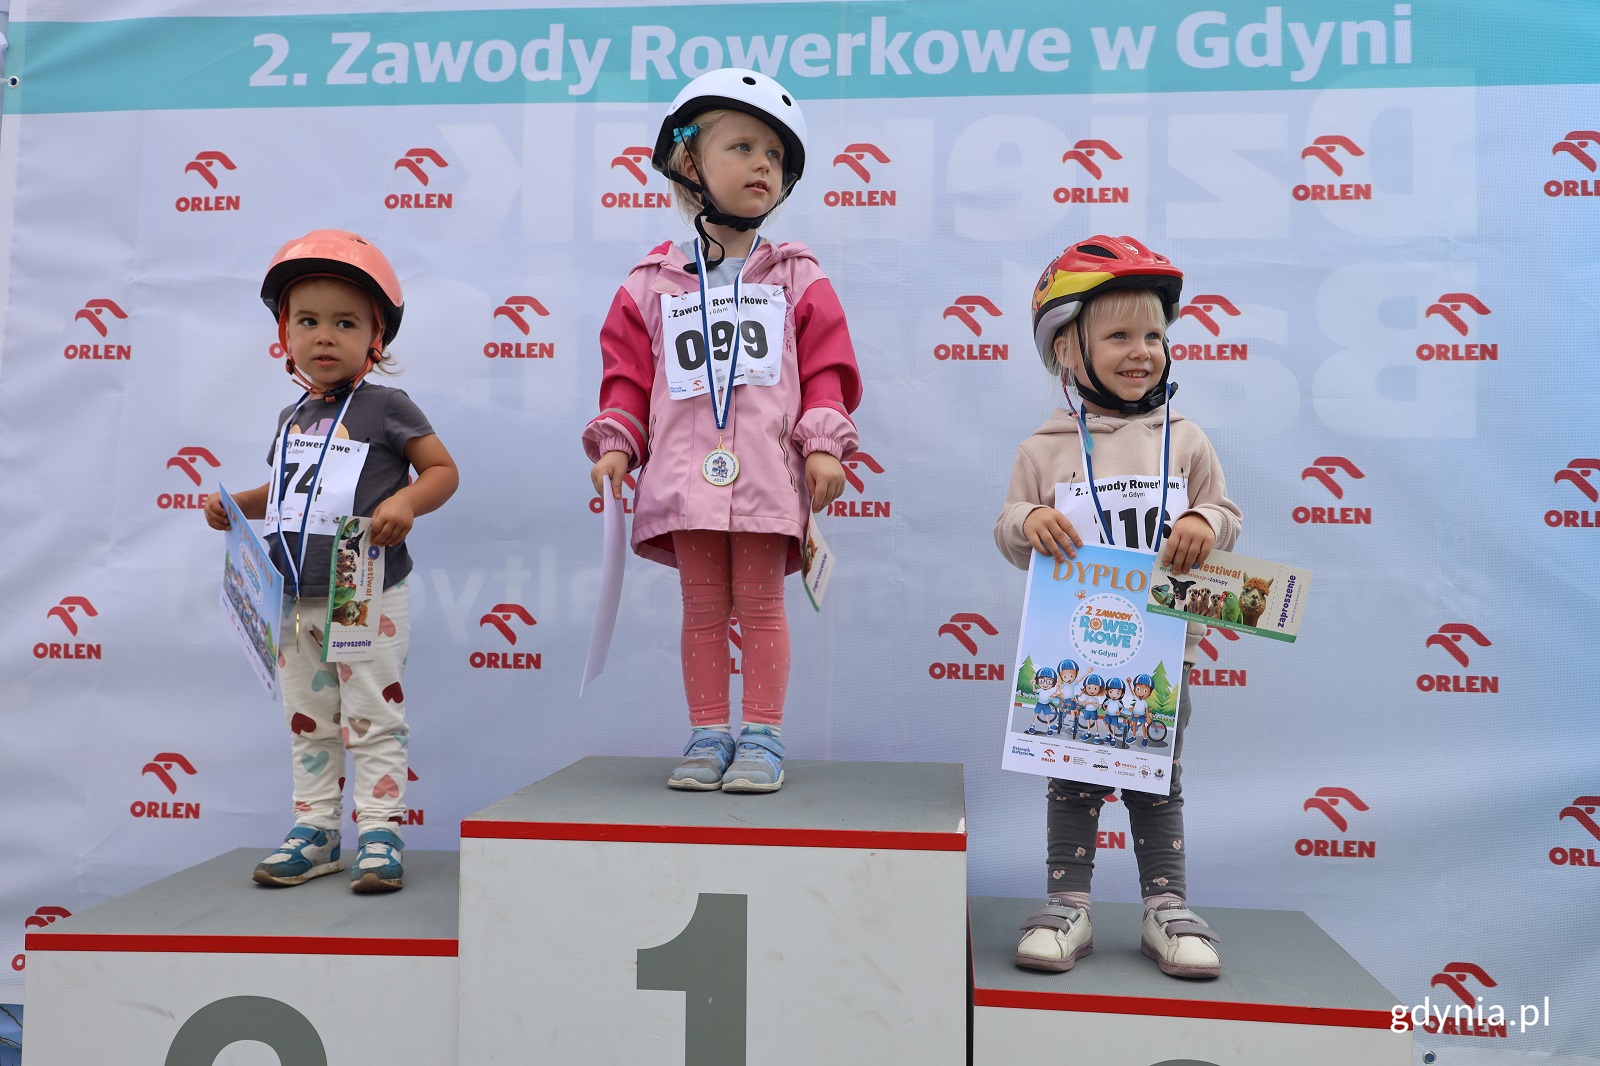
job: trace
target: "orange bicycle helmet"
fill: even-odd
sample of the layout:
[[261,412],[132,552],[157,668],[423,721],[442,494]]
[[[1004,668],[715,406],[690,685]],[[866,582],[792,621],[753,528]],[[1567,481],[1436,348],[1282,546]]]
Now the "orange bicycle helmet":
[[1106,408],[1132,414],[1152,410],[1165,401],[1170,355],[1159,381],[1139,401],[1127,402],[1110,395],[1096,377],[1091,361],[1084,359],[1090,382],[1077,382],[1068,367],[1061,365],[1054,354],[1054,338],[1062,327],[1075,319],[1079,321],[1080,349],[1087,350],[1079,312],[1094,297],[1116,289],[1150,289],[1157,293],[1169,324],[1177,318],[1184,274],[1165,257],[1148,249],[1135,238],[1096,235],[1069,246],[1043,271],[1031,301],[1035,345],[1046,369],[1075,386],[1089,401]]

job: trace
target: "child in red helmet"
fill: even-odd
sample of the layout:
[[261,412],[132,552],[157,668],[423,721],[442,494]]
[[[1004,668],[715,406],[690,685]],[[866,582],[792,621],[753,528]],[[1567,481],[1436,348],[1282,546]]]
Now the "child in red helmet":
[[[423,414],[403,391],[365,380],[369,371],[387,362],[386,347],[398,332],[404,308],[398,277],[382,253],[356,233],[319,229],[284,245],[272,259],[260,294],[277,321],[287,370],[305,392],[281,412],[268,460],[274,470],[270,482],[235,496],[245,516],[266,520],[265,540],[295,605],[296,618],[280,642],[279,678],[291,735],[295,825],[280,848],[257,865],[252,878],[263,885],[292,885],[344,869],[339,843],[345,747],[351,750],[360,852],[353,868],[351,888],[360,893],[403,888],[402,840],[392,827],[404,822],[409,740],[401,681],[409,637],[409,594],[405,581],[413,566],[404,541],[416,516],[436,510],[453,494],[459,482],[455,464]],[[385,548],[384,596],[374,659],[325,665],[314,626],[323,619],[338,516],[372,515],[372,543]],[[206,521],[215,529],[228,529],[228,517],[216,493],[205,504]]]
[[[1171,410],[1166,326],[1177,316],[1183,274],[1166,259],[1130,237],[1094,236],[1069,247],[1045,269],[1033,297],[1035,344],[1048,371],[1060,381],[1067,402],[1018,448],[1005,506],[993,530],[997,544],[1011,563],[1026,569],[1034,551],[1063,561],[1086,541],[1157,553],[1180,573],[1201,564],[1213,547],[1231,548],[1240,530],[1241,510],[1227,497],[1220,461],[1202,429]],[[1187,890],[1180,755],[1190,708],[1188,685],[1181,685],[1169,796],[1124,790],[1145,905],[1141,950],[1171,976],[1214,977],[1222,971],[1214,932],[1184,904]],[[1112,790],[1108,786],[1053,779],[1047,785],[1047,904],[1027,919],[1013,960],[1019,967],[1063,972],[1092,950],[1088,903],[1100,813]],[[1184,657],[1186,677],[1205,627],[1191,623]],[[1057,493],[1057,486],[1077,483],[1081,491]],[[1133,479],[1159,489],[1133,488]]]

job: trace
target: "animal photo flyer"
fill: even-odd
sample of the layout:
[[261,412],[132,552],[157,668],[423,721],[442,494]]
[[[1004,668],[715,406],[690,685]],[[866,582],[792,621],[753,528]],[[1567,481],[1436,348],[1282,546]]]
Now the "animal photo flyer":
[[1117,548],[1085,546],[1063,563],[1035,553],[1029,569],[1013,684],[1008,694],[1003,769],[1133,789],[1163,796],[1169,792],[1186,627],[1180,620],[1142,611],[1150,579],[1150,554]]
[[272,696],[277,697],[277,661],[283,609],[283,579],[270,560],[265,545],[225,487],[218,485],[220,496],[231,523],[225,535],[225,557],[220,602],[224,614],[245,650],[252,669]]
[[328,608],[322,643],[322,662],[361,661],[373,658],[381,620],[380,602],[383,588],[384,549],[371,543],[371,518],[342,516],[339,520],[329,577]]
[[1224,551],[1211,551],[1204,564],[1180,576],[1157,563],[1151,575],[1145,611],[1289,642],[1296,641],[1312,576],[1312,571]]

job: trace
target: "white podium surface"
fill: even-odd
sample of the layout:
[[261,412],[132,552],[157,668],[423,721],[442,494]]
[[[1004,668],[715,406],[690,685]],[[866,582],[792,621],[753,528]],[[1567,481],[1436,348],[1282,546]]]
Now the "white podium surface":
[[786,784],[772,795],[669,791],[664,780],[678,760],[591,756],[462,822],[461,1062],[655,1066],[781,1066],[785,1064],[958,1064],[966,1062],[966,840],[961,766],[953,764],[786,761]]
[[[28,934],[26,1053],[28,1066],[204,1066],[281,1061],[285,1066],[366,1063],[448,1066],[456,1061],[457,855],[450,852],[406,851],[406,889],[397,893],[357,896],[349,890],[348,873],[338,873],[285,889],[253,885],[250,872],[269,847],[236,850]],[[273,1048],[276,1059],[250,1042]]]
[[1207,982],[1169,977],[1139,952],[1142,904],[1094,902],[1092,909],[1094,951],[1067,973],[1049,974],[1020,970],[1011,962],[1021,923],[1040,901],[975,896],[970,900],[973,988],[973,1066],[1015,1066],[1017,1062],[1046,1061],[1063,1066],[1303,1066],[1411,1066],[1412,1033],[1390,1031],[1394,997],[1302,912],[1196,907],[1222,938],[1223,975]]

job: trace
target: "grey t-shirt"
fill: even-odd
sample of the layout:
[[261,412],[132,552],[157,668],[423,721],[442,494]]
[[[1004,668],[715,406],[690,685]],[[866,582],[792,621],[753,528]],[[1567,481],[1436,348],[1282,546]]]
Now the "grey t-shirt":
[[[350,440],[370,445],[355,489],[354,506],[357,516],[371,516],[377,505],[408,484],[410,468],[403,450],[411,440],[434,432],[426,417],[404,391],[366,381],[353,395],[342,425]],[[284,408],[278,418],[279,431],[268,450],[268,463],[273,463],[281,444],[281,431],[286,425],[299,432],[320,437],[328,433],[339,405],[310,397],[299,404]],[[315,534],[308,536],[301,584],[304,596],[327,596],[333,537]],[[299,537],[296,532],[270,533],[266,539],[272,561],[289,585],[290,570],[283,552],[299,553]],[[406,577],[413,567],[405,542],[386,549],[384,587],[389,588]]]

